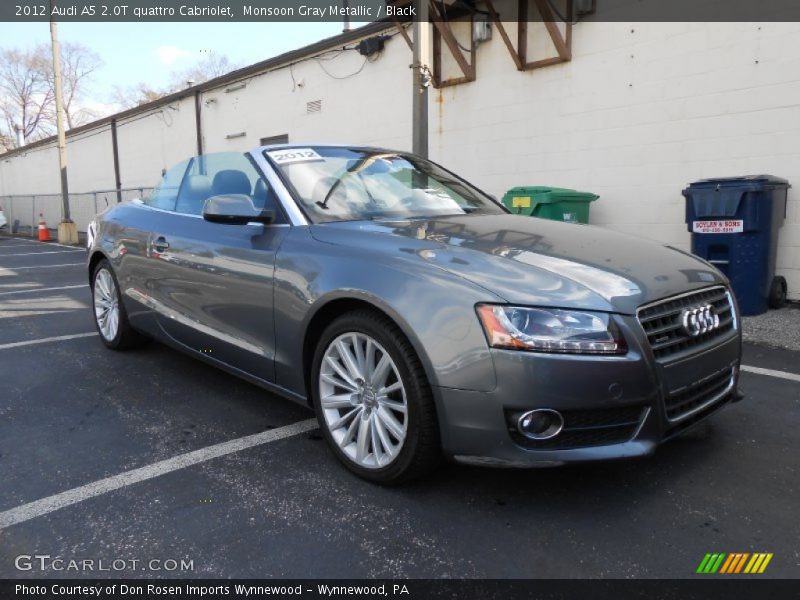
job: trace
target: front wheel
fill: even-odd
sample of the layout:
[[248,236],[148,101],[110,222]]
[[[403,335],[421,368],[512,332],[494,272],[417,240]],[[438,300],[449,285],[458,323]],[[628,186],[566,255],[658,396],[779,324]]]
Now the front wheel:
[[137,347],[146,341],[145,337],[131,327],[121,298],[118,284],[109,262],[104,259],[99,262],[93,273],[92,290],[95,324],[102,341],[109,348],[119,350]]
[[311,392],[317,417],[324,436],[336,456],[349,470],[370,481],[387,484],[399,483],[421,475],[435,467],[441,454],[436,413],[429,385],[419,359],[408,341],[396,325],[382,315],[368,311],[357,311],[338,318],[324,332],[315,354],[312,370]]

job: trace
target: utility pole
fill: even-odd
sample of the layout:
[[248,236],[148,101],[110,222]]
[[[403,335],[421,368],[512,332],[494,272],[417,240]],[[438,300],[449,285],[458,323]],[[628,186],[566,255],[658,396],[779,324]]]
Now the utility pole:
[[348,33],[351,29],[351,22],[349,10],[350,6],[349,4],[349,0],[343,0],[343,3],[342,3],[344,11],[343,26],[343,33]]
[[430,32],[429,13],[429,0],[414,0],[414,5],[416,16],[413,26],[413,38],[412,89],[413,93],[412,116],[412,151],[416,154],[425,158],[428,158],[428,86],[430,82],[429,57]]
[[66,152],[66,140],[64,126],[64,115],[63,96],[61,76],[61,65],[57,23],[53,17],[53,10],[56,0],[50,0],[50,9],[51,13],[50,22],[51,43],[53,60],[57,131],[58,137],[58,152],[61,184],[62,206],[62,219],[58,227],[58,237],[59,243],[78,243],[77,228],[70,215]]

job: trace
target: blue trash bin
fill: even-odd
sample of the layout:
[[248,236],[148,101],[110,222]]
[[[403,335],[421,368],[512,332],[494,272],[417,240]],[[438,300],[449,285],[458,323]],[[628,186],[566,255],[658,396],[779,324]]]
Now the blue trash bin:
[[686,200],[686,221],[688,229],[692,234],[692,252],[715,265],[730,279],[742,315],[756,315],[765,312],[770,306],[778,308],[786,302],[787,289],[785,277],[775,277],[778,231],[785,218],[788,181],[768,174],[749,176],[700,180],[689,185],[682,193]]

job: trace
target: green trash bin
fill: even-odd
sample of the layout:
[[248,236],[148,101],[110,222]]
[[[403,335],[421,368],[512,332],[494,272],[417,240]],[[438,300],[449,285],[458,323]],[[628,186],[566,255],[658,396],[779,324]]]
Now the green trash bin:
[[509,189],[503,197],[502,202],[512,213],[567,222],[588,224],[590,203],[598,198],[598,195],[588,192],[582,192],[571,189],[540,186],[520,186]]

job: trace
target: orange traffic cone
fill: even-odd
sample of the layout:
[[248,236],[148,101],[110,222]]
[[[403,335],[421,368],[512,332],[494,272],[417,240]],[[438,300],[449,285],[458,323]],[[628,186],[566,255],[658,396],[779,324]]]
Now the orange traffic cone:
[[43,242],[47,241],[51,241],[51,237],[42,213],[40,213],[40,218],[38,228],[38,239]]

